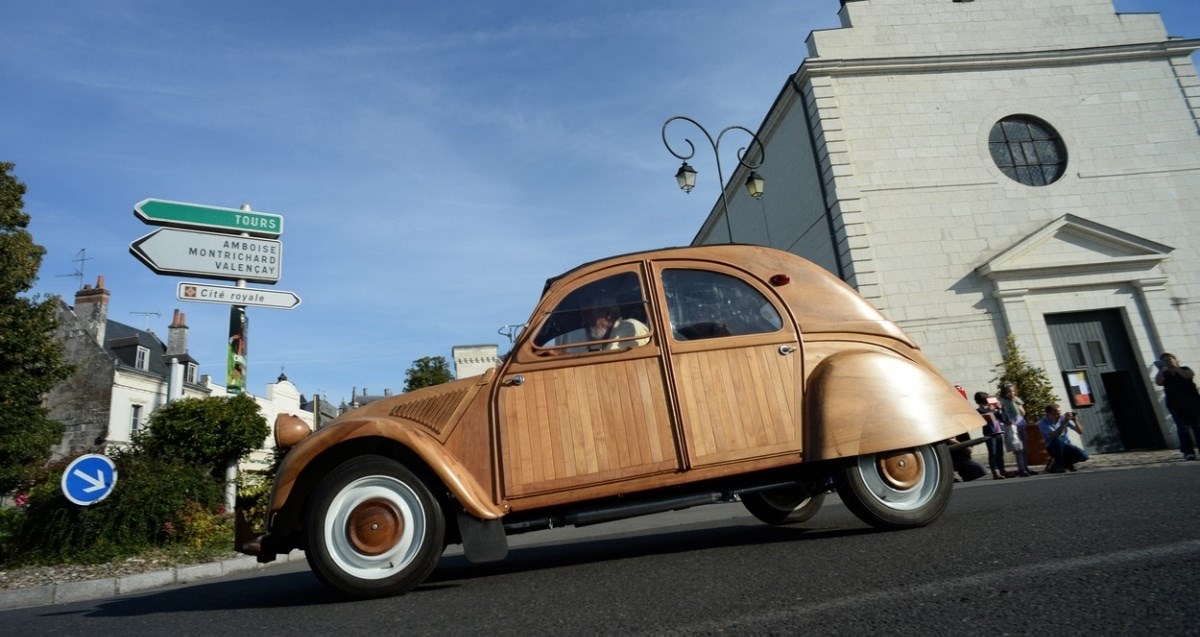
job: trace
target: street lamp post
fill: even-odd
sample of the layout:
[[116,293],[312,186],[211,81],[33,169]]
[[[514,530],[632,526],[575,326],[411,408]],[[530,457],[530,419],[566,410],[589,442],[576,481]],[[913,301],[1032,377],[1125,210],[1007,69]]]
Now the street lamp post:
[[703,126],[690,117],[678,115],[665,120],[662,129],[663,143],[671,154],[683,162],[676,175],[677,183],[686,194],[694,188],[697,172],[686,162],[695,155],[695,146],[689,138],[684,139],[689,148],[686,154],[681,154],[673,149],[667,139],[667,128],[673,121],[682,120],[690,123],[704,133],[714,153],[720,186],[725,219],[730,243],[733,243],[732,229],[729,206],[725,190],[725,182],[721,165],[719,149],[722,137],[731,130],[743,131],[751,137],[751,145],[757,144],[759,161],[753,164],[745,159],[747,147],[739,148],[737,153],[738,163],[751,171],[745,185],[751,197],[757,199],[763,195],[764,179],[755,171],[765,161],[765,150],[762,143],[753,132],[743,126],[729,126],[720,131],[715,139]]

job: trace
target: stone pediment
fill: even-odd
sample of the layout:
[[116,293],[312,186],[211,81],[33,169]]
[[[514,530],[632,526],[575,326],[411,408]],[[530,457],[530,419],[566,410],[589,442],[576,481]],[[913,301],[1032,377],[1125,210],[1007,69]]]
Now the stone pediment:
[[1143,279],[1164,260],[1174,248],[1124,231],[1073,215],[1066,214],[1020,240],[979,267],[977,271],[984,276],[996,281],[1031,278],[1053,277],[1057,278],[1107,274],[1126,274],[1125,280]]

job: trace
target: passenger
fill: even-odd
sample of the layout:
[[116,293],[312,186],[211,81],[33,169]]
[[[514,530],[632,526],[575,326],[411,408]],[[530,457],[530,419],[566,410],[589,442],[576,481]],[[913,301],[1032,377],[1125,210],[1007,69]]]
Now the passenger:
[[1051,463],[1047,473],[1061,473],[1065,471],[1075,471],[1075,464],[1088,460],[1088,456],[1084,450],[1072,444],[1069,438],[1069,429],[1073,429],[1082,436],[1083,432],[1076,415],[1072,411],[1061,415],[1058,404],[1048,404],[1045,409],[1046,415],[1037,423],[1044,438],[1046,448],[1051,458]]
[[1004,417],[995,398],[990,397],[986,392],[976,392],[974,396],[978,411],[984,419],[983,435],[987,437],[986,444],[988,451],[988,463],[993,479],[1005,479],[1005,474],[1003,437],[1004,429]]

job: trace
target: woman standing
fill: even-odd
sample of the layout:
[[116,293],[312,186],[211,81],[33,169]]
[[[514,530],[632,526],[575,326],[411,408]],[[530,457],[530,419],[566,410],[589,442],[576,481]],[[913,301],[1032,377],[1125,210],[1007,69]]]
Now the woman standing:
[[1005,479],[1005,474],[1003,436],[1004,430],[1003,413],[999,408],[999,404],[985,392],[976,392],[973,399],[977,404],[977,411],[984,419],[983,433],[986,438],[986,444],[988,452],[988,462],[993,479]]
[[1005,447],[1014,454],[1018,469],[1017,476],[1029,476],[1035,474],[1028,467],[1025,449],[1027,441],[1027,424],[1023,402],[1016,394],[1015,384],[1005,382],[999,395],[999,403],[1007,421],[1005,425],[1004,438]]

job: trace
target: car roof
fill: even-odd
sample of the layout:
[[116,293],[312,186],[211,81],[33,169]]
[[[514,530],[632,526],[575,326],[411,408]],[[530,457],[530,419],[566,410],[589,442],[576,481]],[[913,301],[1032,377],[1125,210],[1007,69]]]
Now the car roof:
[[676,247],[627,253],[588,262],[547,280],[542,299],[557,287],[577,278],[614,265],[639,261],[689,260],[701,264],[705,262],[724,265],[745,271],[765,282],[777,274],[786,274],[790,282],[773,287],[787,304],[799,327],[806,332],[835,332],[869,334],[894,338],[915,347],[915,343],[873,305],[855,290],[829,271],[802,257],[779,249],[749,244],[722,244],[703,246]]

